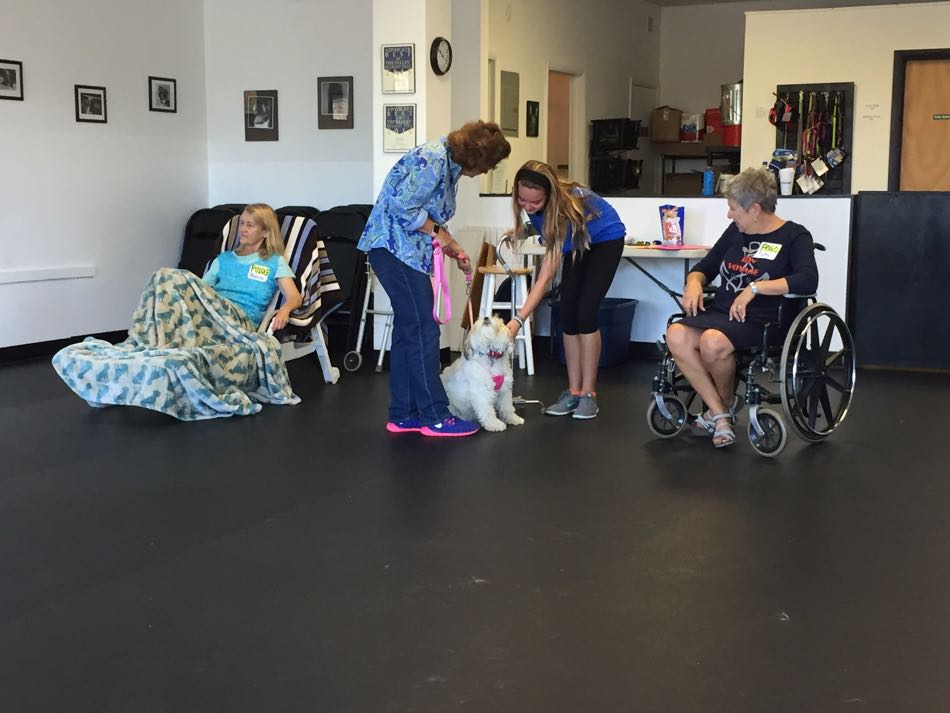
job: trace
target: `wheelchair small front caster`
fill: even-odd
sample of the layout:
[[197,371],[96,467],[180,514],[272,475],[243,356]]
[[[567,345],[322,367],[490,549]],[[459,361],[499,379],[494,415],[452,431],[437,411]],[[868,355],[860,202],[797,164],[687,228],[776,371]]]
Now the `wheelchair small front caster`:
[[[750,421],[747,429],[749,440],[753,448],[761,455],[767,457],[775,457],[781,453],[787,443],[787,431],[781,416],[777,413],[769,409],[758,409],[753,416],[750,412]],[[756,428],[756,420],[759,428]]]
[[648,427],[653,434],[661,438],[672,438],[679,434],[685,427],[687,423],[687,409],[683,402],[676,396],[662,395],[663,409],[659,404],[656,396],[652,399],[646,415]]
[[350,372],[354,372],[360,369],[363,359],[361,353],[357,351],[349,351],[344,357],[343,365],[346,370]]

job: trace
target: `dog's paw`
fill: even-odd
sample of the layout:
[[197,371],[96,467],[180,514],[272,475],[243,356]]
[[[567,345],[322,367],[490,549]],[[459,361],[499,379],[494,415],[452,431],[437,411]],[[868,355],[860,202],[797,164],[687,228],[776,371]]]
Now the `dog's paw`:
[[517,426],[525,424],[525,419],[517,414],[514,414],[506,420],[509,425]]
[[483,428],[487,431],[492,432],[498,432],[506,430],[507,426],[503,421],[497,419],[493,421],[487,421],[482,424]]

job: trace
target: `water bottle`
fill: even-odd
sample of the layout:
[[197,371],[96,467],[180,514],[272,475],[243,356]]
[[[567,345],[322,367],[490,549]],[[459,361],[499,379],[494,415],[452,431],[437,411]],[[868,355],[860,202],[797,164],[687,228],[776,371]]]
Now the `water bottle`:
[[704,170],[703,177],[702,193],[706,196],[710,196],[714,195],[715,189],[715,173],[713,168],[708,167]]

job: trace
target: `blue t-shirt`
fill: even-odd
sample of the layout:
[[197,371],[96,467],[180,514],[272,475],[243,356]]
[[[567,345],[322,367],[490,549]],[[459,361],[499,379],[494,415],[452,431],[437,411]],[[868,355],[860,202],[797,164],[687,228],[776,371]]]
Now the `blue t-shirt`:
[[276,279],[286,277],[296,278],[283,255],[273,255],[268,258],[262,258],[258,252],[241,257],[231,250],[218,255],[212,262],[202,279],[218,293],[241,309],[255,325],[259,324],[270,301],[277,287]]
[[[602,197],[586,188],[577,188],[574,193],[582,199],[585,217],[594,215],[587,224],[587,228],[591,245],[623,238],[626,234],[626,229],[615,209]],[[544,215],[542,211],[535,214],[530,214],[529,219],[540,235],[543,235]],[[573,226],[568,222],[567,234],[562,251],[565,255],[572,251]]]

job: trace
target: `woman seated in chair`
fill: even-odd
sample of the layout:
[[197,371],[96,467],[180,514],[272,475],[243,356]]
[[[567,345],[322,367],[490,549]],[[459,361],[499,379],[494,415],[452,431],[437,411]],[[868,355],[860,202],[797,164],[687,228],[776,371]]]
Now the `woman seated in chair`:
[[[765,324],[773,323],[768,335],[770,345],[782,345],[792,315],[783,313],[784,324],[778,326],[779,307],[785,294],[811,295],[817,290],[818,276],[812,237],[803,226],[780,218],[775,212],[777,194],[774,176],[768,169],[746,169],[728,183],[725,193],[728,204],[727,217],[733,221],[707,255],[688,274],[683,293],[684,317],[669,327],[665,338],[678,366],[708,408],[694,420],[693,429],[698,433],[711,435],[717,449],[735,442],[734,421],[738,398],[734,399],[736,364],[735,352],[762,344]],[[720,281],[711,305],[706,307],[703,300],[704,289],[718,274]]]
[[254,328],[258,326],[276,290],[280,289],[285,299],[284,305],[275,314],[270,325],[276,331],[287,325],[291,312],[302,304],[302,298],[297,288],[295,275],[284,256],[284,244],[275,212],[267,204],[254,204],[246,206],[239,220],[238,243],[234,250],[221,253],[212,262],[202,279],[221,296],[240,309]]
[[186,270],[163,268],[154,273],[142,294],[125,341],[117,345],[91,338],[63,349],[53,357],[54,368],[72,390],[92,406],[121,405],[138,406],[166,413],[184,421],[259,412],[261,403],[295,404],[300,401],[291,388],[277,339],[261,332],[265,310],[279,288],[286,302],[270,322],[274,330],[286,326],[291,312],[302,303],[294,274],[285,260],[283,241],[274,211],[268,205],[249,205],[240,217],[239,242],[235,249],[216,256],[203,279]]

